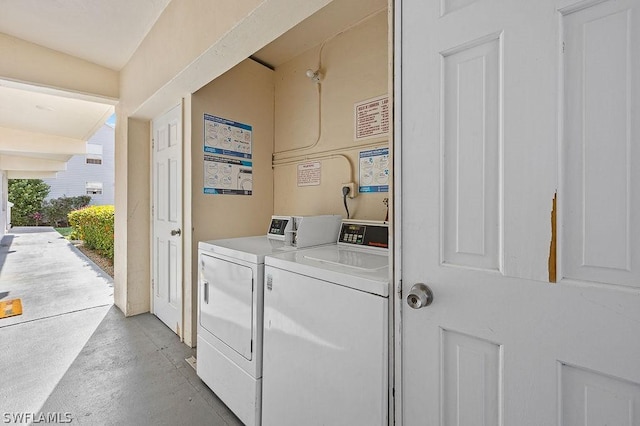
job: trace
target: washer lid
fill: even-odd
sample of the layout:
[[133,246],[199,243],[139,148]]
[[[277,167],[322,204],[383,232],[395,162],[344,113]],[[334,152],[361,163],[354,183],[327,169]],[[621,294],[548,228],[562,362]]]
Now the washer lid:
[[281,269],[330,282],[385,297],[389,296],[389,269],[388,254],[364,249],[342,247],[337,245],[328,245],[298,251],[265,256],[265,264]]
[[384,269],[386,272],[388,269],[388,256],[356,251],[338,248],[337,250],[322,250],[307,254],[303,254],[304,258],[309,260],[341,266],[367,272],[373,272]]
[[256,236],[252,237],[246,237],[205,241],[199,241],[198,248],[211,254],[218,254],[245,261],[258,264],[264,263],[264,259],[265,255],[281,252],[287,250],[292,250],[293,248],[285,246],[285,242],[271,239],[266,236]]

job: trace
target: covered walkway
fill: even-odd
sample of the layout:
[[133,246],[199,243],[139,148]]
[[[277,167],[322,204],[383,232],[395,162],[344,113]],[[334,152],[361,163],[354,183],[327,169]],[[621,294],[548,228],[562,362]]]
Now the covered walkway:
[[42,227],[13,228],[0,242],[0,300],[22,298],[23,315],[0,319],[0,363],[3,375],[0,386],[0,415],[3,423],[30,423],[40,415],[71,417],[74,424],[149,424],[160,425],[193,424],[233,425],[241,423],[200,380],[185,359],[195,355],[195,351],[180,343],[176,335],[149,313],[126,319],[113,304],[113,282],[110,278],[52,228]]

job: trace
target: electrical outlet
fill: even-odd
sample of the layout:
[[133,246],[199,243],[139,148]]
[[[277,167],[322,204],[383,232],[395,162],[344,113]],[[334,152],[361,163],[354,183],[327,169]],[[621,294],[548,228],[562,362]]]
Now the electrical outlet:
[[350,183],[343,183],[341,186],[341,194],[343,193],[342,190],[342,188],[348,187],[349,189],[348,198],[356,198],[355,185],[353,182],[348,182]]

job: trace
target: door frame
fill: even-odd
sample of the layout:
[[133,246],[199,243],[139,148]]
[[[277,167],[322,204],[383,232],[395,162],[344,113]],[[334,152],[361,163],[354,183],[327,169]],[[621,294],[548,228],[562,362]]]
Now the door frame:
[[390,384],[392,388],[391,394],[393,410],[393,420],[396,425],[402,425],[402,405],[403,401],[402,388],[402,331],[402,260],[402,181],[401,177],[402,167],[402,128],[401,124],[402,114],[402,27],[402,0],[389,0],[389,6],[392,10],[393,17],[392,40],[391,46],[392,50],[391,56],[393,75],[392,79],[393,97],[393,128],[392,141],[393,163],[392,216],[393,220],[392,269],[393,299],[393,335],[394,345],[392,358],[393,366],[390,370],[393,374]]
[[[186,310],[187,306],[185,302],[185,288],[187,284],[185,272],[186,248],[185,240],[190,243],[191,239],[185,237],[185,195],[187,189],[191,192],[191,188],[185,188],[185,142],[186,138],[185,125],[185,110],[186,106],[183,97],[178,102],[165,109],[153,118],[149,120],[149,149],[150,161],[149,186],[150,190],[149,205],[150,221],[149,225],[150,231],[149,235],[150,265],[150,280],[149,285],[150,293],[149,297],[150,301],[150,313],[155,314],[155,289],[154,285],[155,273],[155,264],[156,260],[155,253],[155,217],[155,172],[154,121],[158,118],[163,116],[175,108],[180,108],[181,151],[181,172],[179,176],[179,185],[181,188],[181,195],[179,208],[181,212],[181,221],[180,228],[183,234],[181,240],[180,249],[182,252],[181,258],[182,268],[182,273],[178,277],[182,282],[180,295],[181,299],[180,331],[177,335],[183,343],[185,340],[185,320],[191,318],[191,311],[187,314]],[[189,138],[189,147],[191,142]]]

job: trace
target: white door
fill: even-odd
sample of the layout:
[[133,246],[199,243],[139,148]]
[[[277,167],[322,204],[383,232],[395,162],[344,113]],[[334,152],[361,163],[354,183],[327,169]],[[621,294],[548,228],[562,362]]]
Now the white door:
[[153,121],[153,287],[153,313],[178,335],[182,335],[182,264],[183,258],[182,229],[182,111],[180,104]]
[[[398,211],[396,278],[401,289],[401,353],[396,391],[396,419],[407,425],[565,425],[640,425],[640,0],[445,0],[439,1],[396,0],[396,51],[398,62],[396,141]],[[408,305],[422,295],[410,295],[415,283],[425,283],[434,295],[431,305],[415,310]]]

